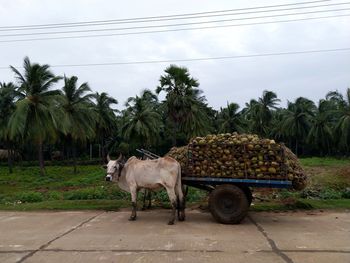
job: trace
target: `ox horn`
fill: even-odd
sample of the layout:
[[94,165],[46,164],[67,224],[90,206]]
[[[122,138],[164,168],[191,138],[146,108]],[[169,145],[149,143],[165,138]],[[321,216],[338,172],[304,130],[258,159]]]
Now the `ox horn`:
[[122,159],[122,155],[121,152],[117,160],[117,161],[121,161]]
[[111,159],[108,153],[107,155],[107,161],[108,163]]

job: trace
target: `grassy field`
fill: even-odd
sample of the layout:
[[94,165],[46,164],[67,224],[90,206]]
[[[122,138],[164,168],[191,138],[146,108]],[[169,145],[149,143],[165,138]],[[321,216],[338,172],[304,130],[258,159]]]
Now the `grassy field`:
[[[6,167],[0,167],[0,209],[5,210],[19,210],[60,209],[94,209],[117,210],[118,208],[130,206],[130,195],[120,190],[115,183],[105,182],[105,170],[100,166],[94,166],[80,166],[77,174],[74,174],[72,168],[67,166],[47,166],[46,169],[47,174],[44,176],[40,176],[39,168],[35,167],[15,167],[13,174],[9,174]],[[167,194],[163,191],[153,194],[153,203],[158,206],[165,207],[169,207]],[[190,187],[188,201],[191,203],[199,201],[205,197],[206,193]],[[142,201],[142,193],[139,193],[139,200]]]
[[[80,166],[77,174],[73,173],[72,167],[64,166],[50,166],[46,167],[47,176],[40,176],[38,167],[16,167],[13,174],[8,174],[7,167],[0,167],[0,210],[7,210],[66,210],[89,209],[117,210],[123,207],[129,207],[130,201],[129,194],[122,191],[114,184],[104,181],[104,168],[92,164],[91,166]],[[301,161],[310,179],[308,187],[301,192],[287,191],[255,191],[256,198],[251,210],[260,211],[298,209],[350,209],[350,159],[320,158],[306,158]],[[207,193],[190,187],[187,201],[189,205],[206,203]],[[156,206],[169,207],[166,192],[158,192],[153,198],[153,202]],[[140,193],[139,200],[142,197]]]

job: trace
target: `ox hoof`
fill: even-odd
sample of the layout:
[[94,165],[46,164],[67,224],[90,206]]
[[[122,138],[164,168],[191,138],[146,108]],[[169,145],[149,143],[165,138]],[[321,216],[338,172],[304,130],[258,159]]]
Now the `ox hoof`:
[[131,216],[129,219],[129,221],[135,221],[136,220],[136,216]]
[[168,225],[174,225],[174,221],[170,221],[169,220]]

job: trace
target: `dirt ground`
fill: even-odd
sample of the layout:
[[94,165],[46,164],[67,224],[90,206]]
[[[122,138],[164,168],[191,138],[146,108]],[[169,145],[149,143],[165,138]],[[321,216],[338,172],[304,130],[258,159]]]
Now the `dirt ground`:
[[199,263],[212,262],[264,262],[268,263],[275,262],[300,263],[323,262],[350,263],[350,212],[320,212],[252,213],[239,225],[224,225],[214,222],[210,214],[194,210],[187,212],[187,220],[183,222],[177,222],[172,226],[166,225],[169,215],[169,210],[152,210],[138,213],[138,221],[128,222],[129,212],[125,211],[119,212],[86,211],[66,212],[0,212],[0,263],[21,262],[140,262],[182,262]]

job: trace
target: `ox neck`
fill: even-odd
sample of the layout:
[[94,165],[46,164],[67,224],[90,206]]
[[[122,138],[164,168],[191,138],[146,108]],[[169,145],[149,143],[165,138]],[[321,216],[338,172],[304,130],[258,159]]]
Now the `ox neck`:
[[127,183],[126,178],[126,176],[125,167],[121,172],[118,178],[118,184],[119,188],[120,188],[125,191],[128,192],[130,192],[130,189]]

